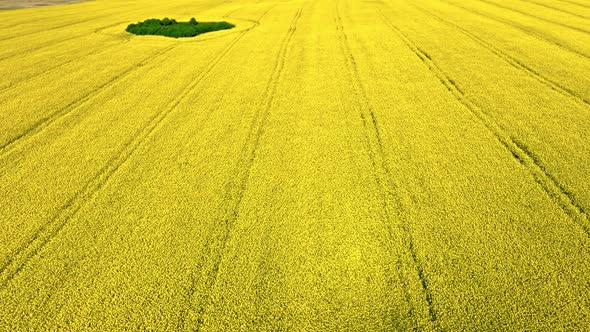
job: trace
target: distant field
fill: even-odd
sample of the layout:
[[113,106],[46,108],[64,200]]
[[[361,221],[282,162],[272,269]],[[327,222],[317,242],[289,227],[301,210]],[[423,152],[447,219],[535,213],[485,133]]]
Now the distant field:
[[46,1],[40,0],[2,0],[0,3],[0,10],[9,9],[17,9],[26,8],[47,6],[65,4],[69,4],[79,2],[82,0],[44,0]]
[[[0,12],[0,192],[0,331],[121,331],[125,330],[188,331],[295,330],[299,331],[482,330],[584,331],[590,326],[590,0],[424,0],[146,1],[96,0],[69,5]],[[128,24],[155,17],[230,23],[237,27],[182,39],[133,35],[124,31]]]

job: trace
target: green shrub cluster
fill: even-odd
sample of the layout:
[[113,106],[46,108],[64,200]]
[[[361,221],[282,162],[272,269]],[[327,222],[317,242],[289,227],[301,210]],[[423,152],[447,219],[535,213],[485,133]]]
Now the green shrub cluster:
[[176,38],[196,36],[203,33],[234,28],[233,24],[226,22],[198,22],[194,17],[188,22],[178,22],[174,19],[165,18],[163,19],[150,19],[134,24],[130,24],[125,31],[138,35],[158,35]]

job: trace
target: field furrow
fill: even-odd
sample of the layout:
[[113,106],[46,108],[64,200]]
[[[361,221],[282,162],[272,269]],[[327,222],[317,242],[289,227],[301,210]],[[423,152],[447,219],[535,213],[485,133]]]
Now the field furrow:
[[[204,71],[185,87],[178,97],[172,100],[169,106],[153,116],[132,138],[123,148],[120,153],[100,170],[72,199],[68,200],[55,219],[44,225],[34,234],[30,240],[10,255],[8,263],[0,269],[0,285],[3,286],[13,278],[33,256],[37,255],[44,245],[54,237],[66,224],[78,210],[100,190],[121,165],[129,159],[133,154],[148,138],[153,131],[157,129],[164,120],[184,99],[204,78],[215,66],[220,60],[239,40],[245,32],[239,35],[206,67]],[[169,47],[159,54],[165,53],[173,47]]]
[[[103,19],[112,16],[108,14],[103,16],[97,16],[87,19],[80,20],[61,25],[56,26],[49,28],[39,29],[38,27],[34,30],[28,34],[16,35],[12,35],[8,37],[4,38],[0,38],[0,42],[4,42],[19,38],[26,39],[30,39],[30,35],[37,34],[42,34],[45,32],[51,32],[48,34],[52,35],[56,34],[53,30],[65,28],[70,28],[75,29],[77,24],[82,26],[86,25],[91,21]],[[35,51],[40,48],[45,47],[46,43],[40,47],[27,50],[27,52]],[[6,59],[12,55],[8,55],[0,58],[0,60]],[[70,39],[63,39],[53,43],[69,40]],[[104,27],[106,28],[110,27],[110,25]],[[97,31],[102,28],[102,27],[94,31]],[[120,24],[119,22],[114,24]],[[78,37],[77,35],[73,37]],[[18,52],[14,54],[19,54]],[[46,39],[47,37],[42,38]]]
[[[501,23],[486,19],[482,20],[482,17],[451,6],[441,4],[428,7],[427,12],[431,16],[446,24],[450,24],[475,40],[479,40],[480,44],[492,46],[496,52],[514,58],[511,62],[520,63],[519,67],[525,66],[544,78],[559,86],[564,90],[569,91],[583,99],[589,100],[590,96],[590,81],[584,73],[590,69],[590,61],[586,58],[579,57],[574,53],[564,52],[557,46],[548,45],[544,40],[538,40],[532,36],[524,34],[520,30],[508,28]],[[502,34],[494,33],[497,29],[502,29]],[[523,42],[515,43],[516,39]],[[426,10],[422,5],[421,10]]]
[[[376,176],[376,182],[383,187],[384,195],[384,207],[387,218],[385,221],[388,227],[392,227],[393,216],[403,207],[397,193],[397,185],[392,181],[391,172],[385,158],[383,142],[377,120],[360,77],[354,56],[351,52],[346,33],[342,25],[342,20],[338,11],[338,2],[336,2],[336,24],[341,36],[340,40],[343,54],[345,58],[349,73],[349,78],[357,100],[366,140]],[[428,287],[428,283],[421,264],[416,254],[413,237],[407,226],[402,213],[397,216],[401,219],[397,230],[401,236],[411,259],[409,264],[415,270],[428,310],[427,314],[417,311],[411,313],[417,317],[420,328],[433,329],[436,325],[436,313],[432,303],[432,294]],[[413,303],[415,310],[422,306]]]
[[[70,58],[71,52],[67,52],[68,59],[60,63],[60,61],[55,58],[55,54],[41,54],[37,57],[33,57],[30,61],[37,66],[41,67],[40,62],[47,58],[49,64],[47,67],[39,68],[35,68],[35,66],[30,66],[31,72],[24,70],[17,72],[6,70],[6,73],[2,73],[5,80],[5,86],[0,87],[0,94],[5,93],[10,90],[18,88],[18,85],[25,83],[32,79],[41,80],[45,77],[75,62],[86,61],[86,58],[101,54],[109,51],[111,47],[115,47],[122,43],[126,43],[130,40],[126,40],[122,41],[117,41],[108,44],[106,43],[100,47],[93,49],[88,49],[80,55],[78,57]],[[23,58],[19,59],[14,59],[13,63],[6,63],[6,68],[16,65],[14,63],[23,64]]]
[[[193,103],[186,101],[188,102],[184,102],[183,104],[185,108],[184,110],[185,116],[187,115],[191,115],[192,111],[189,107],[189,109],[186,109],[186,107],[191,105]],[[76,228],[81,226],[74,226],[73,224],[72,228]],[[138,165],[143,165],[143,163],[141,163]],[[269,9],[267,9],[263,12],[265,12]],[[169,130],[172,129],[171,127]],[[83,224],[82,227],[84,226]],[[219,59],[221,59],[220,57]],[[175,124],[174,126],[176,126]],[[78,218],[80,218],[79,216]]]
[[572,8],[580,8],[578,7],[589,8],[590,10],[590,4],[586,3],[585,3],[582,1],[564,0],[558,0],[561,2],[570,4],[575,6]]
[[467,11],[501,23],[513,27],[542,40],[586,59],[590,59],[590,49],[585,45],[589,45],[583,41],[589,38],[584,34],[575,36],[575,33],[569,33],[560,28],[554,27],[550,29],[538,21],[527,19],[516,20],[511,17],[509,18],[492,10],[484,10],[479,6],[467,6],[462,2],[441,0],[444,2],[463,9]]
[[[245,325],[247,329],[277,329],[283,327],[298,329],[332,329],[338,325],[352,330],[410,328],[415,324],[400,275],[396,261],[399,253],[398,238],[390,239],[381,199],[375,199],[381,195],[372,171],[364,172],[372,164],[366,146],[366,138],[357,108],[348,103],[351,91],[345,86],[336,85],[338,81],[349,77],[344,56],[332,57],[332,50],[340,51],[340,33],[336,28],[318,29],[318,21],[337,19],[333,4],[327,2],[310,5],[304,9],[290,53],[293,61],[287,61],[283,80],[264,135],[251,171],[249,189],[244,195],[239,216],[220,266],[218,280],[213,291],[212,302],[203,326],[205,330],[233,330]],[[295,109],[287,107],[294,100],[299,106]],[[308,54],[309,47],[321,51]],[[313,185],[326,182],[327,188]],[[277,143],[285,149],[273,148]],[[276,181],[285,184],[277,188]],[[294,85],[290,79],[299,78]]]
[[540,82],[557,91],[564,95],[571,97],[586,105],[590,106],[590,100],[567,87],[564,86],[559,82],[545,76],[534,69],[532,69],[530,65],[524,63],[499,48],[470,32],[470,31],[442,18],[439,16],[420,7],[418,8],[430,16],[441,22],[454,28],[478,43],[514,67],[523,71]]
[[579,18],[586,19],[590,19],[590,15],[586,14],[583,15],[574,11],[575,9],[580,10],[580,8],[570,7],[572,6],[566,7],[562,7],[560,3],[559,2],[555,3],[551,1],[541,0],[542,1],[530,0],[523,0],[523,1],[531,3],[562,13],[578,17]]
[[[256,157],[259,144],[267,123],[270,110],[273,105],[277,86],[281,77],[292,36],[296,29],[297,23],[301,14],[301,8],[296,13],[282,42],[270,77],[262,96],[262,101],[255,114],[242,150],[238,155],[239,159],[236,168],[236,173],[231,176],[231,181],[224,190],[223,204],[225,209],[222,214],[222,220],[216,222],[225,226],[222,236],[218,237],[216,245],[219,251],[210,250],[211,272],[204,282],[205,288],[210,291],[215,287],[219,271],[219,266],[229,238],[232,234],[232,230],[239,216],[239,211],[244,194],[247,189],[252,165]],[[200,330],[209,305],[210,293],[201,295],[203,299],[196,320],[196,329]]]
[[50,31],[52,35],[59,35],[87,30],[96,29],[98,25],[105,21],[111,21],[118,17],[127,19],[141,13],[158,12],[164,10],[184,10],[191,9],[198,12],[206,9],[209,10],[225,3],[217,0],[204,3],[200,2],[193,3],[188,5],[184,4],[177,5],[173,4],[159,4],[152,6],[147,10],[132,3],[127,3],[114,7],[108,7],[90,8],[94,5],[89,2],[82,2],[72,15],[74,19],[63,19],[63,15],[53,7],[40,8],[46,12],[44,14],[39,11],[31,12],[31,9],[24,10],[30,12],[29,16],[19,15],[20,21],[11,22],[10,26],[18,26],[19,30],[18,34],[8,32],[0,31],[0,43],[17,38],[30,39],[30,36]]
[[[26,144],[26,140],[33,136],[51,124],[72,112],[77,110],[87,102],[93,98],[101,94],[104,90],[116,84],[127,77],[135,71],[164,55],[176,46],[170,45],[147,57],[118,73],[114,76],[109,76],[109,79],[99,85],[88,90],[88,93],[79,96],[74,100],[62,108],[46,114],[39,112],[35,112],[37,116],[43,116],[19,131],[14,131],[11,133],[8,129],[5,133],[4,141],[0,147],[0,158],[5,158],[6,154],[12,150],[13,146],[17,143],[22,143]],[[25,118],[30,121],[34,119],[30,114],[22,114],[20,119]],[[26,121],[19,121],[18,125],[26,124]],[[33,104],[32,111],[36,111]],[[38,103],[43,103],[42,98]],[[21,91],[14,91],[15,94]],[[13,127],[12,130],[17,129]]]
[[465,93],[461,91],[454,81],[450,78],[441,70],[427,53],[422,50],[384,16],[387,25],[396,32],[405,43],[439,80],[442,85],[466,108],[486,126],[510,153],[524,166],[528,168],[531,174],[542,188],[546,191],[548,196],[554,199],[559,206],[590,236],[590,224],[584,209],[576,201],[575,197],[565,189],[563,185],[553,176],[545,171],[544,167],[538,163],[538,159],[534,155],[521,145],[517,144],[510,135],[506,133],[504,129],[479,107],[466,97]]
[[[136,21],[139,13],[145,12],[145,9],[134,7],[127,10],[123,8],[114,9],[110,9],[111,13],[91,19],[87,19],[74,23],[59,27],[47,29],[43,29],[38,25],[34,25],[35,30],[31,33],[32,37],[27,35],[23,36],[11,34],[11,39],[22,39],[27,41],[25,42],[18,40],[0,40],[0,45],[9,43],[13,46],[0,52],[0,62],[27,54],[38,52],[50,48],[64,48],[70,46],[61,44],[71,44],[76,50],[80,48],[80,43],[75,41],[88,35],[99,34],[108,29],[115,27],[123,28],[128,24]],[[189,6],[183,5],[176,7],[182,10],[192,9],[198,13],[202,13],[207,10],[211,10],[224,4],[220,2],[208,5],[203,3]],[[169,5],[158,5],[150,8],[152,12],[156,12],[161,11],[163,7],[167,10],[173,10],[176,8]],[[127,37],[120,33],[116,37]],[[80,25],[80,27],[69,27],[74,25]],[[152,15],[149,12],[141,15]],[[110,22],[106,25],[102,22]],[[14,47],[15,43],[18,47]]]
[[[151,110],[139,116],[132,117],[130,123],[125,123],[109,128],[109,134],[116,137],[117,130],[127,138],[116,144],[111,144],[109,137],[103,137],[104,143],[110,145],[101,158],[97,159],[94,164],[81,167],[78,172],[70,168],[69,179],[63,178],[64,190],[57,195],[50,193],[46,196],[32,198],[54,201],[54,204],[45,204],[44,209],[57,208],[55,217],[48,220],[49,224],[43,224],[31,239],[25,243],[33,243],[32,248],[36,248],[37,238],[41,239],[41,246],[70,219],[71,215],[76,212],[80,205],[90,198],[116,170],[138,147],[138,143],[143,141],[157,125],[174,107],[179,101],[172,100],[171,106],[164,106],[167,101],[166,99],[150,105],[150,99],[143,101],[144,110]],[[56,137],[55,133],[63,132],[64,128],[79,123],[83,125],[91,124],[101,118],[105,121],[117,121],[119,112],[133,106],[131,98],[131,104],[119,104],[117,99],[110,99],[118,92],[112,91],[98,99],[85,104],[78,114],[63,119],[56,119],[56,128],[47,127],[45,131],[39,132],[41,137],[33,136],[30,144],[34,146],[48,136]],[[47,156],[42,158],[57,158],[56,153],[67,153],[67,149],[58,152],[50,148],[46,150],[39,149],[31,151],[16,150],[5,163],[12,163],[11,170],[20,169],[20,172],[15,172],[3,177],[8,181],[19,174],[31,174],[26,160],[39,160],[39,154]],[[192,83],[187,83],[186,91],[190,91],[190,88],[200,82],[211,69],[206,67],[200,75],[195,78],[191,78],[191,71],[183,74],[186,79],[192,79]],[[89,148],[96,147],[99,143],[94,135],[101,135],[97,128],[86,137],[90,143]],[[45,145],[68,145],[71,137],[66,136],[62,138],[58,137],[54,142],[48,141]],[[94,114],[84,111],[97,105],[102,105],[113,109],[105,108],[103,114],[98,113]],[[55,170],[47,174],[49,175],[64,171],[68,164],[54,165]],[[119,84],[128,84],[134,79],[140,78],[143,74],[135,74]],[[29,246],[25,245],[23,249],[25,261],[29,258]],[[2,236],[15,236],[11,233],[17,229],[7,228]],[[177,83],[170,82],[171,92],[182,87],[175,88],[173,84]],[[25,183],[26,186],[34,188],[34,181]],[[78,130],[87,130],[88,128],[77,124]],[[182,54],[183,50],[181,46],[176,50],[177,54]],[[187,92],[177,91],[182,98]],[[15,220],[13,226],[19,227],[20,223]],[[7,202],[11,200],[11,195],[6,195]],[[83,174],[92,175],[87,179]],[[28,228],[36,224],[29,223]],[[154,71],[153,66],[147,70]],[[103,164],[104,160],[108,160],[107,164]],[[160,79],[166,78],[165,73]],[[219,57],[212,58],[218,61]],[[72,195],[68,198],[68,192]],[[20,266],[19,262],[14,266]],[[168,50],[172,50],[169,45]],[[40,178],[36,180],[44,181]],[[219,56],[226,53],[222,52]]]
[[[415,68],[414,63],[424,63],[403,42],[385,34],[379,39],[368,33],[357,33],[354,44],[359,51],[359,70],[375,102],[375,112],[380,119],[385,145],[392,172],[400,184],[398,191],[406,203],[405,214],[416,240],[416,251],[424,266],[424,273],[428,276],[438,323],[443,330],[459,330],[474,326],[487,329],[530,328],[530,321],[521,326],[511,310],[504,311],[492,303],[502,303],[510,297],[521,314],[537,316],[545,312],[551,316],[557,313],[552,305],[544,306],[542,302],[528,303],[519,299],[541,296],[534,279],[523,280],[511,266],[527,270],[537,264],[539,260],[514,248],[533,245],[542,237],[554,237],[556,231],[570,233],[580,241],[587,241],[587,235],[553,204],[545,205],[550,199],[527,172],[483,124],[473,125],[479,120],[468,113],[437,77],[425,79],[422,72]],[[543,249],[538,257],[559,264],[561,253]],[[379,8],[357,5],[351,12],[370,17]],[[568,272],[558,277],[571,280],[573,284],[557,282],[542,286],[552,288],[575,284],[575,275]],[[510,288],[513,282],[523,283],[520,294],[505,292],[498,296],[498,289]],[[559,317],[561,326],[574,327],[579,318]],[[531,206],[545,206],[542,211],[536,211],[542,218],[532,217]],[[457,285],[469,290],[469,303],[464,300]],[[564,296],[577,296],[575,290],[568,291],[564,288],[556,292]],[[396,62],[389,61],[380,55],[395,51]],[[555,272],[536,270],[544,281]],[[540,319],[540,327],[558,326],[544,319]],[[512,238],[513,250],[502,244],[503,239]],[[450,271],[445,277],[438,276],[443,266]],[[495,192],[506,193],[493,199],[485,197]],[[519,251],[519,256],[500,254],[514,250]],[[492,204],[501,200],[501,214]],[[429,96],[428,101],[417,96],[423,92]],[[445,197],[450,200],[448,204],[436,203]],[[391,82],[400,84],[399,91],[394,90]],[[473,202],[481,199],[486,203],[479,206]],[[568,311],[563,306],[569,299],[556,306]],[[470,268],[474,265],[481,265],[481,270]],[[586,263],[573,263],[579,268]],[[461,315],[462,321],[453,318]],[[508,201],[518,195],[518,200]],[[586,317],[586,313],[580,313],[580,317]],[[539,228],[547,229],[541,234]],[[399,52],[405,47],[408,52]],[[410,171],[413,177],[405,176]],[[425,65],[423,71],[430,72]]]
[[[589,153],[583,152],[586,131],[576,131],[576,135],[567,139],[570,151],[563,150],[563,136],[557,134],[564,128],[574,126],[585,126],[590,119],[587,108],[560,94],[545,95],[528,93],[533,87],[524,87],[524,81],[533,80],[516,71],[512,66],[513,74],[508,70],[508,66],[494,67],[494,75],[498,75],[498,81],[493,83],[489,81],[477,81],[460,73],[465,67],[479,68],[482,73],[491,74],[489,70],[481,68],[481,59],[460,59],[448,52],[453,48],[444,50],[441,43],[425,40],[426,27],[417,30],[409,24],[406,29],[412,29],[414,35],[433,49],[446,56],[438,56],[429,50],[424,57],[431,61],[437,58],[437,65],[445,75],[452,77],[453,85],[472,102],[483,110],[484,114],[513,142],[512,147],[520,150],[520,156],[524,153],[529,155],[528,160],[537,164],[538,171],[547,174],[548,182],[558,182],[553,186],[564,193],[557,196],[560,202],[572,201],[565,206],[572,206],[582,214],[582,218],[589,206],[586,186],[574,179],[584,175],[565,172],[561,169],[551,166],[566,160],[573,165],[584,162]],[[507,95],[497,89],[498,83],[504,81],[507,86],[513,86],[523,92]],[[489,99],[497,97],[496,104],[490,104]],[[560,108],[565,102],[569,106]],[[460,44],[468,46],[458,41],[456,48]],[[543,136],[543,143],[539,141]],[[548,121],[539,121],[544,118]],[[506,82],[510,78],[512,82]]]
[[494,0],[477,0],[503,9],[521,14],[521,15],[531,17],[543,21],[587,34],[589,34],[590,30],[584,27],[590,26],[590,21],[583,18],[579,19],[573,18],[571,14],[561,15],[561,13],[557,13],[553,10],[536,10],[530,6],[518,6],[523,3],[516,2],[515,5],[508,6],[501,4]]
[[[133,21],[127,20],[97,29],[90,35],[67,40],[65,44],[59,43],[39,48],[38,51],[30,52],[24,57],[21,52],[12,57],[3,60],[3,65],[0,69],[0,74],[3,78],[0,84],[0,93],[13,89],[19,84],[23,83],[31,79],[38,79],[55,71],[66,72],[72,69],[65,67],[72,63],[82,61],[93,62],[95,58],[87,58],[95,55],[105,53],[105,56],[112,56],[108,52],[111,47],[118,46],[119,43],[126,43],[130,41],[130,38],[121,33],[113,33],[113,29],[117,27],[122,28],[128,23]],[[217,15],[220,4],[207,8],[198,7],[197,12],[207,15]],[[86,47],[85,43],[90,43],[94,45],[93,49]],[[22,67],[20,71],[11,70],[16,66]],[[232,12],[227,12],[223,17],[227,17]],[[83,38],[84,42],[80,42],[80,38]],[[127,13],[127,16],[132,16],[132,14]]]

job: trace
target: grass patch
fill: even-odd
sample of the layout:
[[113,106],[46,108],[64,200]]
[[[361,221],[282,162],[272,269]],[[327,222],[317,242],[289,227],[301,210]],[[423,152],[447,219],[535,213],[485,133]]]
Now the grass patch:
[[191,18],[189,22],[178,22],[174,19],[165,18],[163,19],[150,19],[134,24],[130,24],[125,31],[138,35],[158,35],[175,38],[192,37],[205,33],[214,31],[230,29],[236,26],[227,22],[197,22],[196,18]]

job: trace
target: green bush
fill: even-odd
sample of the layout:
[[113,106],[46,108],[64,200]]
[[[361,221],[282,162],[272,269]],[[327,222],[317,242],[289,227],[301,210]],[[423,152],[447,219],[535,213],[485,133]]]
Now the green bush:
[[233,24],[226,22],[197,22],[195,18],[191,18],[190,22],[178,22],[174,19],[165,18],[161,20],[153,18],[155,19],[148,19],[142,22],[128,25],[126,31],[138,35],[158,35],[176,38],[196,36],[203,33],[227,29],[235,27]]

